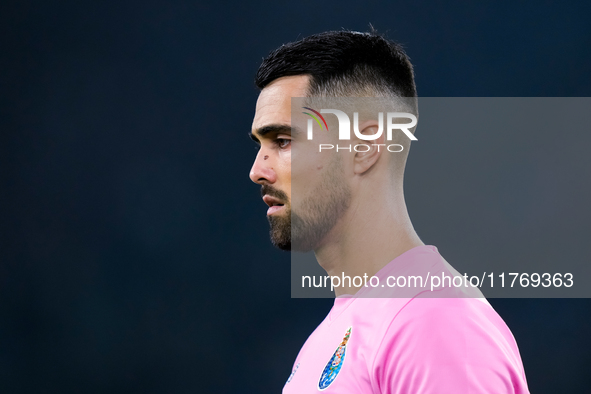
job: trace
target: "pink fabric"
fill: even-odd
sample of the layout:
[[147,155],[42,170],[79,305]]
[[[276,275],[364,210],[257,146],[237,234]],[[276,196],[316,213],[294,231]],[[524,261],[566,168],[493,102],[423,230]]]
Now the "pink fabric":
[[[529,393],[517,345],[508,327],[484,298],[424,298],[425,292],[417,289],[411,296],[406,288],[405,298],[337,298],[327,317],[308,338],[294,362],[293,372],[283,390],[283,394],[302,394],[323,391],[330,393],[379,393],[383,394],[404,393],[414,394],[449,393],[457,394],[488,393]],[[377,274],[382,279],[394,273],[440,272],[449,268],[434,246],[419,246],[396,258]],[[319,382],[331,357],[345,344],[344,360],[332,364],[341,366],[331,384],[323,390],[319,390]],[[365,288],[357,294],[366,297],[378,289]],[[350,327],[351,331],[349,338],[343,340]]]

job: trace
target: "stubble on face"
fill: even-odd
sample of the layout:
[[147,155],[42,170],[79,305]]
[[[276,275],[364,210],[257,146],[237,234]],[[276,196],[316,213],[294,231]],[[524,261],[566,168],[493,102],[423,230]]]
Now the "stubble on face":
[[285,210],[284,214],[280,215],[276,214],[267,216],[270,226],[270,238],[273,245],[282,250],[288,251],[291,250],[291,203],[286,193],[271,186],[264,184],[261,189],[261,195],[263,196],[268,195],[276,198],[284,202]]
[[285,202],[286,209],[284,215],[272,215],[268,216],[270,227],[270,237],[273,244],[280,249],[287,251],[295,251],[306,252],[315,250],[344,214],[350,205],[351,192],[344,178],[342,163],[339,156],[335,156],[322,175],[320,181],[311,193],[301,198],[301,203],[297,204],[297,209],[292,210],[291,202],[286,194],[268,185],[263,185],[261,192],[280,199]]

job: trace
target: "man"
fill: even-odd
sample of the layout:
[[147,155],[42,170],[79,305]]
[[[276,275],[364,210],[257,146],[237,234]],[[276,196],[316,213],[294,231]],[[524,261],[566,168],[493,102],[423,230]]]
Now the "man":
[[[314,251],[319,263],[331,277],[375,276],[377,280],[403,276],[416,278],[428,271],[457,275],[433,246],[425,246],[414,230],[406,208],[403,192],[403,174],[410,143],[409,132],[384,133],[384,122],[375,115],[391,106],[399,114],[418,115],[413,69],[408,58],[400,46],[376,34],[341,31],[314,35],[278,48],[264,60],[257,73],[256,84],[261,89],[250,136],[261,146],[249,176],[262,187],[263,199],[268,206],[271,241],[282,250]],[[509,329],[478,291],[442,286],[431,292],[419,287],[392,290],[382,287],[369,287],[344,281],[335,287],[335,304],[325,319],[307,340],[297,358],[282,392],[302,394],[321,391],[347,393],[528,393],[527,384],[517,346]],[[353,122],[354,134],[347,143],[354,147],[340,151],[321,148],[339,145],[333,116],[322,117],[322,109],[334,103],[357,106],[358,115]],[[305,133],[304,118],[309,115],[318,121],[318,127]],[[292,111],[292,98],[304,97],[301,105],[296,98],[298,113]],[[382,148],[390,144],[400,147],[391,151]]]

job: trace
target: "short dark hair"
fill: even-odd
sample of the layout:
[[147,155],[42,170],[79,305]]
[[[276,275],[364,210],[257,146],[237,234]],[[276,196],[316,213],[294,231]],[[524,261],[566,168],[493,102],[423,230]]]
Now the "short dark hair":
[[311,75],[308,96],[347,96],[362,92],[383,96],[417,97],[412,64],[400,44],[391,41],[373,31],[369,33],[362,33],[350,31],[329,31],[307,37],[297,41],[285,44],[270,53],[263,61],[256,75],[255,84],[261,90],[277,78],[288,76]]

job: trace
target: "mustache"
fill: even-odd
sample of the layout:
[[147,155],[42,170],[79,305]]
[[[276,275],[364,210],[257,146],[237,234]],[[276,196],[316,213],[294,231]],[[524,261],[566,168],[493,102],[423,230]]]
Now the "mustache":
[[270,195],[268,196],[274,197],[285,202],[288,202],[288,197],[286,193],[273,187],[269,185],[263,185],[261,189],[261,196]]

